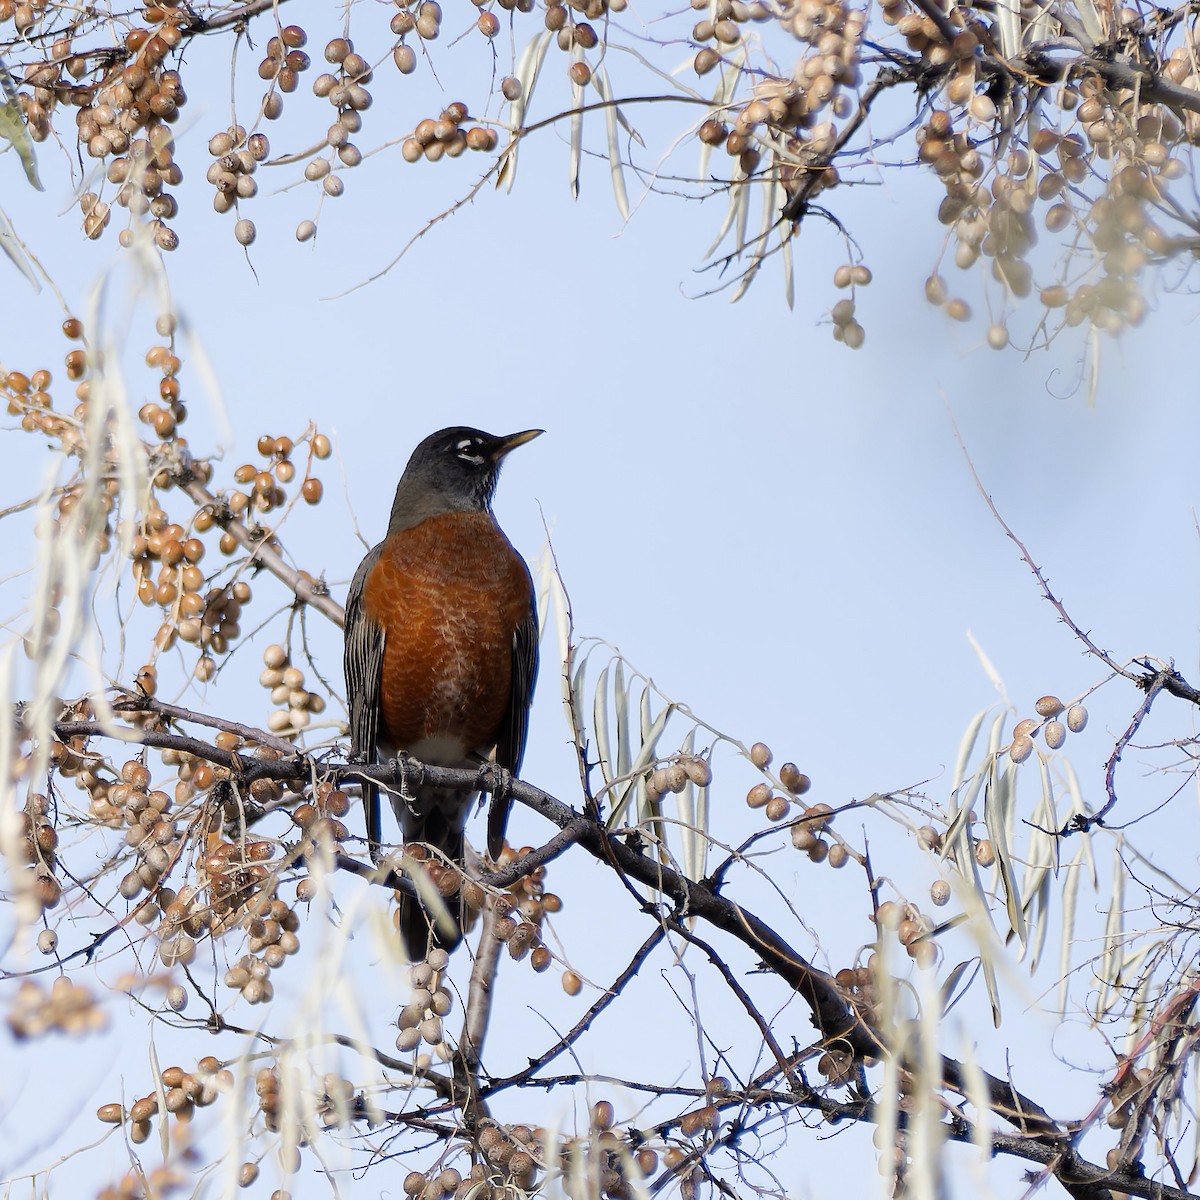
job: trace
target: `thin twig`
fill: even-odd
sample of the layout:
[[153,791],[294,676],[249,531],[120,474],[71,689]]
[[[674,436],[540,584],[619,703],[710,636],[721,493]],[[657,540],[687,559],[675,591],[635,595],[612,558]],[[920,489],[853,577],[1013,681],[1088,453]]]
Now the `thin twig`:
[[491,1095],[514,1086],[526,1086],[541,1068],[569,1049],[578,1038],[590,1028],[596,1017],[612,1003],[639,971],[643,963],[665,937],[666,929],[661,925],[656,928],[635,953],[629,963],[609,988],[604,991],[569,1031],[554,1044],[535,1058],[529,1060],[528,1066],[511,1076],[491,1080],[484,1089],[486,1095]]
[[140,695],[123,688],[126,699],[114,701],[113,711],[121,714],[142,713],[163,716],[173,721],[183,721],[235,734],[241,738],[289,754],[294,753],[296,748],[293,744],[263,729],[189,709],[162,701],[147,695]]
[[1078,814],[1074,822],[1068,823],[1062,832],[1084,831],[1093,826],[1103,826],[1107,815],[1117,803],[1115,787],[1115,772],[1123,752],[1148,714],[1156,698],[1164,689],[1163,672],[1158,672],[1147,687],[1145,697],[1125,731],[1118,738],[1106,763],[1105,774],[1105,788],[1107,800],[1099,811],[1091,815]]
[[780,1071],[795,1091],[803,1090],[800,1082],[773,1034],[770,1025],[760,1012],[749,995],[736,979],[728,966],[712,946],[687,928],[683,922],[672,920],[668,923],[676,934],[699,948],[721,975],[728,988],[733,992],[763,1036],[764,1044],[773,1056]]
[[320,584],[314,584],[312,577],[290,566],[270,541],[265,531],[253,531],[231,513],[221,499],[213,494],[197,479],[190,477],[179,482],[178,486],[200,507],[209,507],[215,522],[249,552],[252,561],[262,566],[287,586],[301,603],[309,605],[321,612],[339,627],[344,625],[345,612],[343,606],[334,601]]
[[1018,550],[1023,560],[1032,572],[1045,599],[1054,607],[1062,621],[1089,652],[1116,673],[1129,680],[1137,682],[1137,675],[1127,667],[1121,665],[1107,652],[1101,649],[1075,622],[1062,603],[1052,592],[1045,576],[1025,545],[1004,519],[995,502],[984,486],[952,414],[950,420],[957,441],[976,486],[996,521]]

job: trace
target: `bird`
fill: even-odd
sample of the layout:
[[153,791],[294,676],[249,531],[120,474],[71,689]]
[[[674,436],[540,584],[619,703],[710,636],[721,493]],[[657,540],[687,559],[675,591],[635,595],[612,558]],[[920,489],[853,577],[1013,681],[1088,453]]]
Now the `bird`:
[[[535,594],[528,566],[498,525],[492,507],[500,469],[508,453],[545,432],[536,428],[500,437],[462,426],[443,429],[425,438],[413,451],[396,489],[385,538],[368,552],[353,577],[346,604],[344,662],[352,756],[358,761],[392,761],[407,753],[423,763],[447,767],[481,766],[490,760],[515,777],[522,762],[538,665],[538,624]],[[460,867],[464,860],[464,824],[476,795],[420,784],[389,794],[405,843],[423,842]],[[436,945],[451,951],[461,939],[461,900],[457,894],[446,901],[456,933],[441,929],[417,896],[400,893],[399,926],[410,960],[419,961]],[[511,797],[493,794],[487,825],[487,851],[495,860],[503,848]],[[369,852],[378,863],[382,837],[377,786],[362,784]]]

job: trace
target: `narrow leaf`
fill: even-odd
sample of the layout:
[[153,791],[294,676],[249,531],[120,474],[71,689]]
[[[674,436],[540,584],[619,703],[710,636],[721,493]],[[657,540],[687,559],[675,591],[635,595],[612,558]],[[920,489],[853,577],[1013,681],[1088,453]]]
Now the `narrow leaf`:
[[991,708],[981,711],[971,720],[960,742],[953,775],[951,791],[952,796],[957,791],[966,776],[966,768],[974,749],[975,743],[984,720]]
[[0,59],[0,88],[4,95],[4,103],[0,105],[0,135],[12,144],[20,160],[29,183],[39,191],[45,191],[38,174],[34,149],[25,121],[20,109],[16,84],[2,59]]
[[[616,106],[610,103],[605,109],[608,154],[615,201],[623,221],[628,221],[630,216],[621,155],[619,129],[619,113]],[[612,94],[606,71],[602,66],[593,73],[592,82],[602,99],[609,103],[612,99]]]
[[1019,890],[1009,845],[1009,811],[1015,799],[1015,764],[1010,763],[1008,769],[998,769],[998,758],[993,757],[984,799],[985,821],[993,845],[1011,931],[1023,943],[1027,940]]
[[648,686],[643,693],[641,714],[642,718],[642,743],[638,754],[630,769],[634,771],[640,770],[652,763],[657,756],[657,744],[675,710],[675,703],[668,703],[651,721],[649,700],[650,690]]
[[1007,694],[1001,677],[988,656],[969,629],[966,635],[969,643],[974,651],[981,666],[987,676],[1001,696],[1006,698]]
[[1074,944],[1074,927],[1078,896],[1078,887],[1082,872],[1082,865],[1087,839],[1083,838],[1074,859],[1066,868],[1066,877],[1060,896],[1062,934],[1059,955],[1057,1012],[1065,1018],[1071,963],[1071,949]]
[[[578,199],[580,188],[580,175],[582,148],[583,110],[584,89],[572,81],[571,90],[570,146],[569,161],[569,183],[572,199]],[[576,56],[575,61],[581,61],[581,51]]]
[[781,234],[781,250],[784,276],[785,298],[788,308],[793,310],[795,297],[795,287],[794,268],[791,230],[784,230]]
[[[587,724],[584,718],[582,704],[583,689],[585,681],[587,660],[586,656],[582,656],[568,690],[567,701],[568,719],[572,732],[572,736],[579,736],[586,739],[587,735]],[[566,679],[564,674],[564,684],[566,684]]]
[[969,970],[978,969],[978,960],[965,960],[955,965],[948,973],[941,986],[941,1002],[940,1011],[944,1015],[948,1012],[957,999],[956,992],[960,980]]
[[1037,886],[1026,901],[1026,911],[1032,910],[1032,930],[1028,946],[1029,952],[1029,969],[1031,974],[1036,971],[1047,938],[1049,922],[1052,910],[1051,874],[1047,871],[1042,874]]
[[630,694],[625,681],[625,660],[618,655],[615,664],[613,694],[617,725],[617,752],[616,771],[619,776],[625,776],[630,773],[632,761],[630,718]]
[[[698,881],[704,877],[707,858],[708,840],[698,819],[696,788],[690,778],[683,792],[679,794],[678,813],[680,825],[681,853],[680,857],[684,872],[688,878]],[[694,728],[688,732],[681,748],[681,753],[687,756],[693,755],[695,732]]]
[[10,260],[31,284],[36,292],[40,292],[41,285],[25,252],[23,244],[6,214],[0,209],[0,248]]
[[[1071,815],[1086,816],[1086,807],[1077,775],[1069,759],[1059,758],[1065,776],[1066,788],[1071,801]],[[1099,887],[1098,872],[1092,840],[1085,836],[1081,841],[1081,861],[1087,861],[1093,891]]]
[[981,776],[977,771],[972,777],[966,794],[959,794],[966,778],[967,766],[984,720],[990,709],[985,709],[976,714],[969,723],[960,742],[955,764],[950,792],[951,801],[955,804],[954,812],[943,838],[942,857],[954,855],[961,869],[963,865],[956,855],[957,843],[966,830],[970,814],[981,783]]
[[510,120],[513,132],[512,143],[502,156],[503,160],[497,176],[497,187],[506,187],[510,193],[515,183],[518,147],[530,101],[553,34],[546,30],[532,39],[523,50],[513,76],[521,83],[521,95],[510,105]]
[[1122,977],[1122,960],[1121,945],[1124,926],[1124,889],[1126,866],[1118,852],[1113,856],[1114,866],[1114,875],[1104,934],[1104,948],[1099,966],[1100,991],[1097,996],[1095,1012],[1097,1019],[1103,1019],[1114,996],[1118,995]]
[[613,768],[611,743],[609,736],[608,711],[608,690],[609,666],[605,665],[601,672],[594,691],[593,700],[593,737],[595,745],[594,753],[606,784],[611,784],[616,774]]

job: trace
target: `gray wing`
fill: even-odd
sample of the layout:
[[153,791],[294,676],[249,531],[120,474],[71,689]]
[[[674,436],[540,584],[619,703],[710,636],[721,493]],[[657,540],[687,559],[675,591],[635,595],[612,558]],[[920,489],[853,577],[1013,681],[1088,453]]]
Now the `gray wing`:
[[[513,643],[510,700],[496,748],[495,761],[514,775],[518,775],[527,739],[529,714],[538,669],[539,655],[539,636],[536,596],[531,596],[530,611],[515,632]],[[510,797],[494,797],[489,813],[487,834],[488,852],[495,860],[501,851],[512,802]]]
[[[381,677],[384,647],[384,629],[368,617],[363,608],[363,591],[368,574],[380,559],[381,546],[376,546],[365,556],[352,581],[346,602],[344,664],[352,755],[370,763],[375,760],[378,734]],[[381,839],[380,816],[377,787],[364,783],[362,787],[369,850],[372,860],[376,860]]]

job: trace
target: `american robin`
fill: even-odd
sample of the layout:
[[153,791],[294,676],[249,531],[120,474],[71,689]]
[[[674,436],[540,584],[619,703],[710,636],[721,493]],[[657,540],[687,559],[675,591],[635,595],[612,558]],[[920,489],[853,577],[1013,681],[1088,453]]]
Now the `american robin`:
[[[531,429],[500,438],[471,428],[453,427],[432,434],[416,447],[398,484],[385,539],[365,556],[353,579],[346,604],[344,659],[353,754],[368,761],[395,759],[402,751],[432,765],[459,767],[479,765],[489,759],[516,775],[526,743],[528,716],[538,664],[538,622],[530,572],[494,519],[492,501],[504,456],[544,431]],[[418,784],[411,795],[390,794],[405,842],[424,842],[455,864],[463,864],[465,819],[476,796]],[[450,949],[462,939],[439,931],[418,900],[404,896],[400,908],[400,929],[411,959],[423,958],[434,942]],[[494,859],[501,852],[511,800],[493,797],[487,825],[487,849]],[[378,859],[381,830],[377,787],[362,786],[371,858]],[[455,925],[460,925],[461,908],[456,897],[446,902]]]

